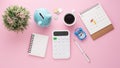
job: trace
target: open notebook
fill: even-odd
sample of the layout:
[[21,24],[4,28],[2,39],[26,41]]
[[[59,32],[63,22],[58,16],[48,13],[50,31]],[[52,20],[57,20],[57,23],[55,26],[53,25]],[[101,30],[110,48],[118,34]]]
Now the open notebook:
[[93,39],[94,40],[102,36],[107,33],[113,29],[113,24],[112,26],[111,22],[106,14],[104,10],[100,4],[96,4],[96,5],[81,13],[80,12],[80,16],[83,22],[88,30],[90,34]]

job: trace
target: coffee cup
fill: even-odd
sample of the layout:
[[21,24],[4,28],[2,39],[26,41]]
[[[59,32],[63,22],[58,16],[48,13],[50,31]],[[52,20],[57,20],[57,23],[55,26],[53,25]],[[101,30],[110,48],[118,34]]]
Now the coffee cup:
[[66,13],[64,16],[64,24],[67,26],[71,26],[75,24],[76,20],[75,15],[72,13]]

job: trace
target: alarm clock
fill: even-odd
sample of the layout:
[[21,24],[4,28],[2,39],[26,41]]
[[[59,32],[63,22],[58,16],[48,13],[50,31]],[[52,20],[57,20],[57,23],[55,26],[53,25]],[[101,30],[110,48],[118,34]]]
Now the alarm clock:
[[85,32],[85,30],[84,32],[82,28],[76,28],[74,33],[77,37],[79,40],[84,40],[87,36]]
[[42,27],[46,27],[50,25],[48,24],[50,24],[52,15],[48,12],[48,10],[44,8],[39,8],[41,9],[37,9],[34,13],[34,19],[37,24],[38,25]]

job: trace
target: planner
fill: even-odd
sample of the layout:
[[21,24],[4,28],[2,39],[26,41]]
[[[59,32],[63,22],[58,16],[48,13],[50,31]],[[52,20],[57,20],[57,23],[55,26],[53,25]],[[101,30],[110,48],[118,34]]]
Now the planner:
[[104,10],[100,4],[97,4],[92,7],[88,9],[81,13],[80,12],[80,16],[84,24],[88,30],[88,31],[93,39],[94,40],[102,36],[110,31],[114,29],[112,24],[110,20]]
[[33,33],[31,36],[30,43],[28,51],[29,54],[34,56],[45,57],[46,50],[48,41],[48,36],[44,35],[40,35],[40,34]]

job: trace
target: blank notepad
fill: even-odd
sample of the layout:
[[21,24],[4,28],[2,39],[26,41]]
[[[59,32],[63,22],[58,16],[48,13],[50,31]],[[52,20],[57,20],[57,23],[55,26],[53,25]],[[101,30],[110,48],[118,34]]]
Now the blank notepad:
[[113,24],[112,26],[111,22],[106,14],[104,10],[100,4],[98,4],[89,9],[81,13],[80,12],[80,16],[83,22],[88,30],[90,34],[93,39],[94,40],[102,36],[107,33],[113,29]]
[[33,33],[31,36],[29,49],[28,52],[30,55],[38,56],[41,57],[45,57],[46,50],[48,41],[48,36],[37,34]]

